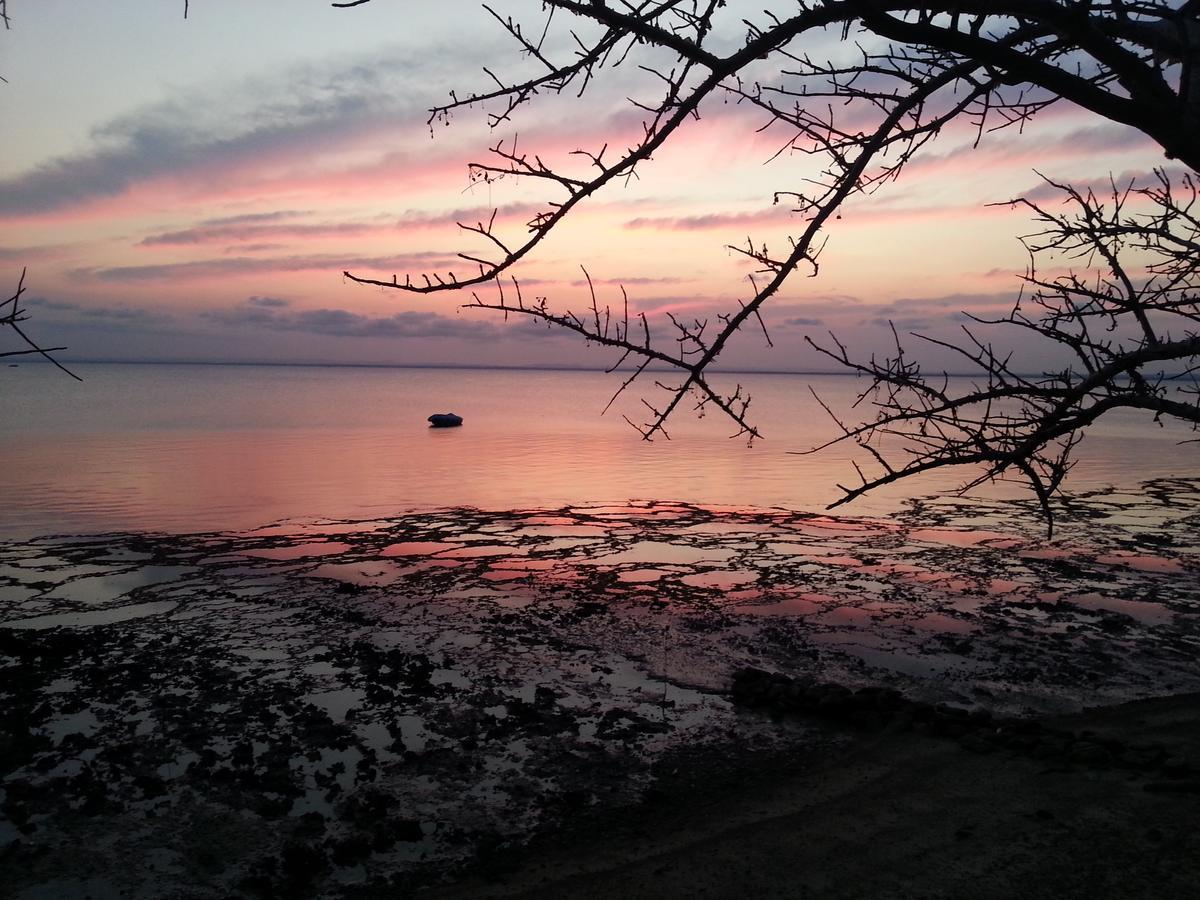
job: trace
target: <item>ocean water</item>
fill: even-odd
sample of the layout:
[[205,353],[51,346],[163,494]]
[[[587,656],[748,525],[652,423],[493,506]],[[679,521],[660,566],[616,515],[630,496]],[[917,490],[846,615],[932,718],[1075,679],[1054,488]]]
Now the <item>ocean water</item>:
[[[682,408],[669,426],[671,439],[646,442],[621,416],[644,417],[641,397],[654,401],[652,386],[629,390],[604,416],[602,410],[621,380],[599,372],[511,370],[179,365],[82,364],[80,384],[45,365],[25,365],[0,371],[0,537],[140,530],[172,532],[246,529],[282,519],[359,518],[457,506],[491,509],[550,508],[596,502],[653,499],[817,511],[838,498],[837,481],[854,482],[848,449],[834,448],[815,455],[796,455],[833,435],[833,426],[809,393],[810,386],[835,408],[846,409],[865,382],[846,376],[731,374],[718,379],[727,389],[740,382],[752,395],[751,417],[765,436],[750,447],[717,412],[701,418]],[[1200,445],[1178,443],[1194,435],[1179,427],[1160,427],[1141,414],[1107,416],[1083,444],[1071,487],[1133,490],[1145,478],[1200,474]],[[904,483],[840,509],[847,515],[887,516],[909,499],[952,489],[968,477],[952,471]],[[465,417],[459,429],[430,429],[425,418],[449,410]],[[987,488],[992,495],[1022,494],[1011,485]]]

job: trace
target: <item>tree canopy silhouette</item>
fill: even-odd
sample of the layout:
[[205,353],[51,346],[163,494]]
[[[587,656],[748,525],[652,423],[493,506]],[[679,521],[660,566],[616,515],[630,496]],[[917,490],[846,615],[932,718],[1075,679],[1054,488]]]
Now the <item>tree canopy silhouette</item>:
[[[1048,515],[1084,430],[1106,412],[1124,406],[1199,424],[1197,267],[1200,245],[1196,179],[1200,166],[1200,0],[992,0],[910,3],[864,0],[780,3],[754,14],[724,0],[544,0],[539,19],[520,22],[498,2],[483,7],[539,71],[511,80],[486,67],[490,85],[430,110],[431,127],[466,107],[483,106],[494,129],[509,123],[541,95],[569,93],[585,106],[593,86],[618,67],[635,67],[657,91],[655,103],[645,103],[641,135],[628,149],[579,148],[579,170],[552,167],[511,140],[501,140],[469,172],[475,182],[513,177],[545,185],[549,195],[522,235],[501,234],[494,220],[459,226],[485,249],[460,252],[465,271],[383,276],[346,272],[355,281],[405,293],[472,290],[472,306],[539,319],[619,352],[616,368],[629,373],[618,393],[651,369],[665,394],[636,425],[647,439],[666,432],[667,422],[686,399],[724,411],[743,435],[758,436],[743,388],[722,394],[709,381],[708,370],[740,328],[762,325],[761,310],[796,273],[816,274],[826,230],[844,202],[893,181],[952,122],[969,121],[979,142],[998,129],[1019,127],[1054,104],[1069,103],[1152,138],[1174,164],[1146,184],[1113,184],[1107,192],[1055,183],[1065,206],[1014,199],[1030,211],[1040,230],[1022,239],[1031,254],[1025,293],[1002,322],[1063,349],[1064,368],[1032,377],[1012,369],[1009,356],[967,328],[957,344],[935,341],[959,354],[979,376],[965,389],[941,372],[926,372],[898,337],[891,357],[858,361],[835,337],[809,343],[841,366],[871,379],[861,398],[872,411],[863,423],[838,422],[839,440],[858,444],[866,460],[838,503],[913,474],[958,465],[977,466],[966,486],[1013,473],[1027,480]],[[581,312],[524,297],[513,271],[565,218],[599,192],[634,175],[709,100],[747,105],[761,114],[764,126],[788,129],[787,149],[821,157],[824,176],[800,190],[779,190],[773,199],[802,213],[804,225],[779,249],[749,242],[732,248],[756,264],[747,292],[713,321],[672,319],[668,333],[653,333],[646,316],[602,305],[592,289]],[[1066,255],[1075,268],[1064,276],[1043,275],[1038,262],[1048,254]]]

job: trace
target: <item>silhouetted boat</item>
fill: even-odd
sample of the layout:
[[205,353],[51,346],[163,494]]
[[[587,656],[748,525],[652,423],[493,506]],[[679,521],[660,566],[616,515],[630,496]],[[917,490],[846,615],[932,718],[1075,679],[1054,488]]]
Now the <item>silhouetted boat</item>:
[[462,417],[452,413],[431,414],[428,419],[432,427],[440,428],[461,426],[463,422]]

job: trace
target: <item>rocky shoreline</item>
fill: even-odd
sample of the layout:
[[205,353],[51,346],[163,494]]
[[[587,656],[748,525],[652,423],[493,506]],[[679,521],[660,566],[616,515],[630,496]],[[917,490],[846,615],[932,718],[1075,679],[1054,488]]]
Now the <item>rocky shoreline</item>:
[[878,522],[789,512],[646,503],[503,512],[452,509],[363,522],[290,522],[239,534],[62,536],[0,543],[0,859],[7,874],[3,896],[368,896],[441,889],[449,878],[508,878],[544,837],[682,808],[719,783],[733,795],[750,771],[784,776],[801,760],[848,752],[868,741],[937,740],[968,756],[1134,775],[1161,798],[1186,798],[1196,783],[1195,759],[1156,742],[1056,730],[1035,720],[1095,705],[1200,689],[1200,556],[1190,539],[1200,518],[1200,487],[1175,481],[1139,498],[1092,497],[1051,545],[1011,507],[926,503],[906,518]]

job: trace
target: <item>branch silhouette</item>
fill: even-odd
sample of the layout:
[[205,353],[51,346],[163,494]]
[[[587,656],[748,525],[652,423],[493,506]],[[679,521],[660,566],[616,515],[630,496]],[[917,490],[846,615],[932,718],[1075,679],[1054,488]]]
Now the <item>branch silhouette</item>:
[[[542,19],[522,24],[490,4],[482,7],[539,71],[510,80],[485,67],[490,86],[430,109],[430,128],[468,107],[483,108],[493,129],[508,126],[536,97],[569,93],[582,105],[591,86],[621,65],[635,64],[658,99],[634,102],[644,115],[640,137],[620,152],[608,144],[574,151],[579,167],[552,166],[512,137],[501,137],[469,171],[473,183],[509,178],[544,185],[551,193],[521,235],[508,235],[491,219],[458,227],[485,249],[458,253],[467,270],[383,276],[345,271],[351,281],[408,294],[472,290],[472,306],[537,319],[619,352],[613,371],[634,363],[617,394],[659,368],[675,373],[637,427],[647,439],[666,434],[666,423],[687,397],[722,410],[745,436],[758,437],[742,387],[722,396],[706,375],[731,340],[751,319],[770,343],[761,310],[798,271],[815,277],[829,228],[844,202],[890,183],[952,122],[969,122],[977,144],[1000,129],[1018,128],[1062,100],[1148,136],[1189,171],[1174,186],[1163,168],[1153,186],[1125,185],[1105,197],[1056,184],[1076,212],[1068,217],[1018,197],[1044,230],[1024,239],[1031,257],[1024,298],[1003,322],[1063,348],[1075,361],[1065,371],[1031,376],[1014,373],[1009,357],[966,328],[959,343],[916,338],[954,353],[983,375],[981,386],[956,397],[947,376],[929,377],[896,337],[896,353],[887,361],[859,361],[836,339],[811,344],[840,367],[871,377],[875,418],[856,426],[837,419],[843,441],[857,444],[875,475],[858,466],[860,483],[844,489],[843,503],[877,487],[931,469],[969,464],[979,472],[966,486],[1014,473],[1028,482],[1048,516],[1086,426],[1111,409],[1133,407],[1195,423],[1195,394],[1172,395],[1173,378],[1195,378],[1195,290],[1195,174],[1200,168],[1200,3],[1175,7],[1164,0],[1012,0],[917,3],[853,0],[786,4],[787,12],[744,18],[721,0],[587,2],[546,0]],[[787,129],[776,156],[793,151],[823,160],[821,177],[773,194],[804,221],[781,250],[751,239],[728,248],[754,263],[747,290],[711,321],[675,319],[654,333],[645,317],[600,306],[591,283],[581,316],[541,298],[526,301],[512,272],[574,211],[610,185],[630,179],[709,102],[733,102],[761,113],[763,128]],[[1083,266],[1067,278],[1041,276],[1037,257],[1065,253]],[[818,39],[833,33],[856,58],[831,60],[812,53]],[[1131,200],[1153,212],[1127,210]]]
[[33,355],[40,355],[71,377],[76,380],[83,380],[59,363],[51,354],[66,347],[42,347],[29,336],[21,327],[21,323],[28,319],[28,314],[20,304],[21,297],[25,290],[26,269],[23,268],[14,294],[0,304],[0,328],[7,328],[12,330],[26,346],[20,350],[0,351],[0,358]]

